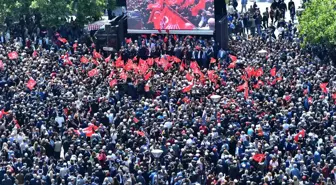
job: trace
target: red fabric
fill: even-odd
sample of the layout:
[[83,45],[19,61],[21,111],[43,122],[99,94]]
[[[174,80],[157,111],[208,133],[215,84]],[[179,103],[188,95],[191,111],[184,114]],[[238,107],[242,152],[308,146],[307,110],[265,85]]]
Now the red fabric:
[[133,39],[129,38],[127,40],[126,38],[126,43],[129,44],[133,41],[131,40]]
[[[160,19],[153,21],[155,29],[159,30],[160,29],[179,30],[183,29],[184,30],[191,30],[195,28],[195,26],[190,22],[168,6],[166,6],[163,10],[160,15]],[[155,27],[156,26],[161,26],[159,27]],[[159,21],[159,25],[158,23]]]
[[124,71],[122,71],[119,76],[121,79],[126,80],[128,76]]
[[180,63],[181,61],[182,60],[177,57],[173,56],[173,61],[177,63]]
[[275,67],[271,69],[270,72],[271,76],[274,76],[272,77],[276,76],[276,68]]
[[207,72],[210,81],[215,83],[218,76],[216,75],[214,70],[209,70],[208,73]]
[[194,4],[195,2],[195,0],[185,0],[184,5],[183,3],[182,8],[185,8],[190,6]]
[[131,71],[133,68],[133,61],[129,59],[124,67],[125,70],[127,71]]
[[111,59],[111,55],[109,55],[106,59],[105,57],[105,62],[108,63]]
[[232,62],[236,62],[237,61],[237,57],[233,55],[229,55],[229,56],[232,61]]
[[67,43],[68,41],[64,38],[59,37],[58,40],[63,43]]
[[323,92],[324,93],[328,93],[327,88],[328,83],[322,83],[321,82],[320,87]]
[[244,91],[244,98],[247,99],[249,95],[249,88],[247,86]]
[[248,89],[248,82],[247,81],[245,82],[241,85],[236,88],[236,91],[239,92],[240,92],[246,89],[247,87]]
[[[96,130],[98,130],[98,127],[94,125],[91,125],[87,127],[83,129],[82,128],[82,132],[86,134],[87,137],[91,137]],[[79,130],[75,130],[75,133],[80,134]]]
[[10,60],[14,60],[18,58],[18,53],[15,51],[8,53],[8,56]]
[[212,57],[211,58],[210,63],[216,63],[216,59]]
[[190,68],[194,70],[197,69],[199,69],[200,68],[197,62],[195,61],[194,61],[190,63]]
[[36,58],[38,55],[37,51],[35,50],[32,55],[33,58]]
[[191,84],[182,89],[182,92],[185,93],[191,91],[191,90],[193,86],[193,84]]
[[228,67],[230,69],[231,69],[235,68],[236,64],[236,62],[231,62]]
[[193,16],[197,16],[200,10],[205,9],[206,0],[200,0],[198,4],[191,9],[192,15]]
[[156,3],[152,4],[148,4],[147,9],[160,10],[163,6],[163,0],[158,0]]
[[301,129],[303,130],[298,131],[300,132],[298,133],[294,136],[294,139],[297,143],[301,134],[302,137],[305,137],[305,130]]
[[149,85],[146,84],[144,88],[145,92],[149,92],[150,90],[150,89]]
[[245,70],[248,76],[248,78],[251,78],[253,76],[254,72],[254,68],[253,68],[249,66],[250,67],[245,68]]
[[259,163],[263,161],[265,158],[265,154],[256,154],[253,156],[253,160]]
[[114,87],[117,83],[117,79],[114,79],[109,82],[110,87]]
[[183,0],[166,0],[165,3],[170,6],[181,5],[183,2]]
[[154,59],[152,58],[148,58],[146,61],[149,66],[153,66],[154,62]]
[[144,77],[144,78],[146,81],[149,80],[152,76],[152,71],[149,71]]
[[98,59],[102,58],[101,54],[99,52],[93,51],[93,57],[96,59]]
[[187,73],[186,75],[186,79],[189,81],[192,81],[193,79],[193,77],[189,74],[191,73]]
[[139,121],[135,116],[133,119],[133,122],[138,123]]
[[174,39],[176,42],[178,38],[177,35],[174,35]]
[[259,77],[263,75],[263,69],[261,68],[257,69],[254,70],[254,75],[255,77]]
[[0,61],[0,70],[4,70],[4,65],[1,59]]
[[124,62],[121,58],[120,56],[116,61],[115,66],[116,68],[120,68],[124,67]]
[[308,103],[311,104],[313,103],[313,98],[312,97],[308,97]]
[[96,68],[94,69],[93,69],[88,72],[88,76],[91,77],[96,76],[98,73],[98,69]]
[[332,99],[336,99],[336,93],[333,93],[332,95]]
[[9,112],[5,112],[3,108],[0,112],[0,119],[4,118],[3,117],[3,115],[7,115],[8,113]]
[[137,134],[143,137],[145,136],[145,133],[142,131],[137,131]]
[[28,89],[32,90],[36,84],[36,81],[32,78],[30,78],[27,83],[26,85]]
[[89,61],[86,57],[82,56],[80,60],[81,63],[87,64]]

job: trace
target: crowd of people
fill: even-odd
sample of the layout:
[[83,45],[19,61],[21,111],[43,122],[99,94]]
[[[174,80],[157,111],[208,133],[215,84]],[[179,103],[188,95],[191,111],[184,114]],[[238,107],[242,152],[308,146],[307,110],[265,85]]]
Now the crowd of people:
[[336,98],[335,69],[327,57],[323,60],[317,57],[311,48],[302,48],[294,29],[284,29],[281,35],[273,39],[264,38],[265,30],[261,29],[259,35],[250,30],[251,37],[236,35],[229,40],[230,52],[219,48],[213,38],[170,35],[141,35],[136,41],[126,37],[121,50],[110,53],[99,52],[94,46],[75,41],[70,43],[58,32],[49,37],[37,37],[35,41],[12,38],[8,32],[1,38],[0,51],[0,185],[143,185],[150,184],[189,185],[193,184],[208,185],[260,185],[336,184],[336,140],[335,123]]

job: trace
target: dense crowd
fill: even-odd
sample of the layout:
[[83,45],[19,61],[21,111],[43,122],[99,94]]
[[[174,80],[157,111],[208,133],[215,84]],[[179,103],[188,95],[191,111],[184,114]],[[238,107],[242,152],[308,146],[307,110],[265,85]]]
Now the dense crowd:
[[70,43],[58,32],[47,38],[26,39],[12,38],[8,32],[1,38],[0,53],[0,177],[1,185],[141,185],[150,184],[188,185],[192,184],[211,185],[237,184],[242,185],[265,184],[269,185],[332,184],[336,183],[336,164],[335,102],[336,98],[335,69],[327,59],[321,61],[310,48],[301,48],[294,29],[284,29],[278,38],[268,39],[264,29],[260,36],[247,37],[235,33],[230,42],[230,51],[225,51],[217,46],[213,38],[169,35],[143,35],[136,40],[126,38],[121,50],[110,53],[97,51],[94,44],[90,45],[75,41]]

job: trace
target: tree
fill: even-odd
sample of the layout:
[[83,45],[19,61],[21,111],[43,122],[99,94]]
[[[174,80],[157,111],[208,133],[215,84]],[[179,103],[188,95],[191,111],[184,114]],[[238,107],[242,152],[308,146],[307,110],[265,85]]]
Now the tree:
[[115,0],[109,0],[109,3],[106,3],[106,0],[77,0],[73,3],[75,3],[74,8],[74,12],[76,12],[76,19],[79,24],[83,25],[89,22],[99,20],[104,13],[104,11],[108,8],[109,8],[113,9],[115,6]]
[[302,14],[299,18],[299,31],[304,40],[304,44],[321,45],[328,47],[332,47],[336,45],[336,0],[312,0],[305,4],[306,7]]
[[44,26],[48,27],[59,26],[65,23],[66,19],[71,15],[71,5],[68,0],[35,0],[31,3],[30,8],[34,11],[36,11],[40,13],[42,18],[41,22]]

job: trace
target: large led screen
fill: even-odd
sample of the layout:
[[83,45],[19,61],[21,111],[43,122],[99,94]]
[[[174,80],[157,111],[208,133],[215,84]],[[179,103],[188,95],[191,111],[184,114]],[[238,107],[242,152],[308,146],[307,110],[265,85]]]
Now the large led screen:
[[147,33],[164,32],[169,31],[170,33],[199,34],[212,34],[215,26],[214,11],[214,0],[127,0],[128,26],[128,33]]

